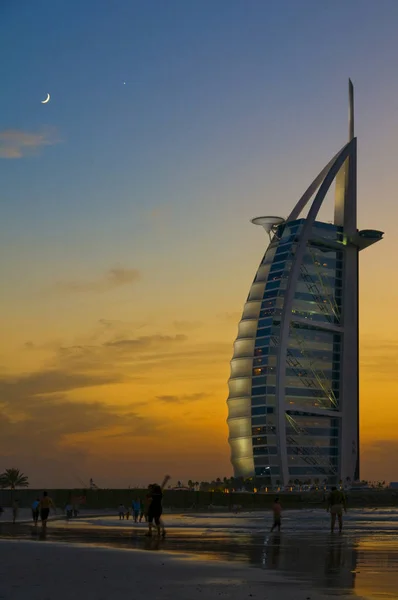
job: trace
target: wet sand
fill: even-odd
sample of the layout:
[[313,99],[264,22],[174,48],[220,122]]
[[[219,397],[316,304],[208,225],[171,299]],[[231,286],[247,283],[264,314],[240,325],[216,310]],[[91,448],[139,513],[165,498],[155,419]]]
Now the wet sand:
[[171,557],[166,554],[151,554],[138,551],[128,551],[69,545],[38,543],[24,541],[0,541],[0,597],[4,600],[44,600],[48,599],[67,600],[78,597],[88,600],[123,600],[127,598],[159,600],[208,600],[256,598],[264,600],[325,600],[332,597],[317,593],[302,584],[290,581],[271,573],[236,565],[198,561],[188,556]]
[[[212,577],[220,580],[217,597],[234,598],[256,597],[269,598],[266,594],[270,585],[274,594],[270,598],[292,599],[311,598],[335,598],[398,599],[398,511],[394,509],[349,511],[343,535],[329,533],[329,521],[325,511],[288,511],[284,513],[282,534],[269,534],[269,515],[251,513],[236,515],[226,514],[164,515],[169,532],[165,540],[145,537],[146,525],[121,520],[111,514],[99,516],[87,515],[75,521],[58,520],[50,523],[45,541],[31,525],[0,523],[0,538],[32,547],[27,553],[33,555],[44,547],[83,549],[81,569],[86,564],[92,578],[92,565],[102,555],[97,552],[116,552],[121,558],[120,570],[129,570],[129,564],[137,564],[143,578],[154,568],[157,574],[159,565],[155,560],[170,561],[172,577],[169,582],[169,568],[159,571],[160,580],[151,578],[148,584],[156,586],[145,590],[156,598],[180,598],[174,591],[169,595],[177,579],[182,581],[185,598],[195,598],[187,589],[192,573],[188,567],[194,559],[203,585]],[[0,544],[0,571],[5,553]],[[203,587],[194,592],[203,597]],[[60,558],[58,562],[81,560]],[[47,595],[39,598],[52,598],[52,592]],[[0,593],[0,598],[12,598]],[[252,590],[245,596],[248,585]],[[132,585],[128,578],[125,585]],[[53,567],[57,573],[57,563]]]

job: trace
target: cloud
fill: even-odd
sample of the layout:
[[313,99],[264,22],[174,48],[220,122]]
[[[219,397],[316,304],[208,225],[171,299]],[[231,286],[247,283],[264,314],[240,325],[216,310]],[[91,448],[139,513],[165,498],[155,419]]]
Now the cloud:
[[55,129],[48,128],[37,133],[27,132],[19,130],[15,130],[11,129],[0,131],[0,158],[13,159],[18,159],[28,155],[35,154],[42,147],[56,144],[60,142]]
[[75,372],[95,373],[99,372],[113,373],[126,372],[131,377],[142,380],[152,369],[156,369],[150,376],[153,380],[153,373],[160,373],[159,369],[165,370],[171,369],[175,372],[185,367],[186,373],[194,371],[199,378],[210,370],[217,361],[223,360],[228,371],[228,362],[231,356],[231,344],[225,343],[190,343],[189,338],[181,333],[174,336],[158,334],[125,339],[112,339],[99,344],[85,344],[69,346],[58,346],[53,356],[52,369],[60,368]]
[[105,292],[116,288],[135,283],[141,279],[141,272],[137,269],[116,267],[108,270],[103,276],[96,280],[86,281],[57,282],[55,287],[58,291],[74,293],[89,292]]
[[38,460],[54,454],[60,462],[64,462],[67,471],[76,467],[68,463],[68,453],[79,451],[82,457],[90,455],[90,444],[86,437],[95,432],[97,438],[117,437],[144,438],[151,436],[156,429],[163,425],[155,418],[145,417],[137,413],[134,406],[116,405],[109,405],[103,402],[71,402],[63,394],[51,397],[25,398],[23,404],[23,415],[15,413],[13,405],[6,411],[0,407],[0,423],[1,427],[0,446],[0,453],[3,457],[11,455],[25,457],[32,455]]
[[202,392],[197,393],[182,395],[176,396],[178,395],[161,395],[156,397],[157,400],[170,404],[179,404],[197,401],[208,397],[209,394]]
[[176,330],[183,331],[191,331],[199,328],[202,327],[203,323],[199,321],[186,321],[182,320],[180,321],[175,321],[174,320],[173,325]]
[[154,346],[158,346],[169,345],[175,343],[180,343],[184,342],[189,338],[181,333],[174,336],[156,334],[149,336],[143,336],[132,339],[123,339],[106,342],[104,345],[107,347],[111,347],[129,351],[132,350],[148,349]]
[[112,375],[100,374],[86,374],[75,372],[70,372],[59,370],[47,369],[16,377],[6,377],[0,378],[0,402],[7,404],[19,399],[39,395],[65,392],[83,388],[116,383],[121,381],[121,376],[116,374]]
[[[67,344],[62,340],[37,340],[28,338],[25,347],[29,354],[28,361],[39,360],[36,372],[20,372],[13,376],[0,372],[0,452],[4,467],[15,464],[29,475],[34,486],[73,486],[77,484],[76,472],[86,481],[92,476],[99,485],[127,485],[135,483],[133,477],[156,479],[158,470],[163,470],[163,462],[174,464],[177,444],[186,444],[186,432],[172,416],[174,412],[188,410],[199,420],[205,406],[207,389],[214,395],[213,377],[217,378],[214,366],[221,357],[230,358],[232,344],[199,342],[170,326],[167,330],[154,331],[152,322],[143,332],[141,323],[102,319],[94,322],[94,331],[83,332]],[[173,445],[168,441],[173,435]]]

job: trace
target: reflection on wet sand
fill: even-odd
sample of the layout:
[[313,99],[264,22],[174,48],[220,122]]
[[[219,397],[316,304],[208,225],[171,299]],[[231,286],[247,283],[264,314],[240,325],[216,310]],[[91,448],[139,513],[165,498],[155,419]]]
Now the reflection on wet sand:
[[278,569],[291,574],[300,579],[308,581],[321,588],[338,588],[347,590],[355,588],[355,573],[357,565],[357,550],[355,541],[346,539],[342,536],[320,535],[311,534],[311,538],[299,536],[290,536],[286,534],[278,534],[265,539],[262,557],[263,566],[270,569]]
[[339,594],[345,592],[369,598],[397,598],[398,580],[398,537],[391,531],[387,534],[376,531],[371,535],[358,531],[332,535],[327,531],[307,531],[303,528],[264,535],[264,531],[255,530],[251,533],[243,529],[190,527],[170,528],[166,540],[144,537],[145,528],[95,526],[95,522],[76,522],[73,527],[61,521],[52,523],[45,536],[30,525],[13,525],[0,524],[0,538],[36,539],[40,541],[66,542],[87,545],[159,552],[192,554],[196,558],[218,561],[237,561],[281,573],[310,584],[319,589]]

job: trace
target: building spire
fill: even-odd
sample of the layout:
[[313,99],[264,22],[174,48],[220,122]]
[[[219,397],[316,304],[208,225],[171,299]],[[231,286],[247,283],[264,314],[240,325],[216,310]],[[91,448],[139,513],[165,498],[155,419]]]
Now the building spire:
[[357,213],[356,186],[356,140],[354,134],[354,89],[351,79],[349,79],[349,113],[348,126],[349,140],[348,142],[351,146],[351,151],[336,177],[335,198],[334,225],[343,227],[344,231],[347,235],[353,235],[357,229]]
[[354,137],[354,88],[351,79],[349,79],[349,141],[351,141]]

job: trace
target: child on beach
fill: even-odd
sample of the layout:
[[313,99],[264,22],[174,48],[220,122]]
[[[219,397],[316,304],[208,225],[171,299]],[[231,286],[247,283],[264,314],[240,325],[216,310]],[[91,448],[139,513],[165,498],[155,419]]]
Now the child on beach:
[[118,508],[119,520],[124,520],[125,516],[126,510],[125,506],[122,504],[120,504]]
[[39,510],[40,500],[38,497],[32,504],[31,508],[32,512],[32,518],[35,526],[37,526],[39,518]]
[[282,509],[281,505],[279,501],[279,497],[277,497],[274,502],[273,509],[273,525],[271,529],[272,533],[276,527],[277,528],[280,533],[281,525],[281,515]]

